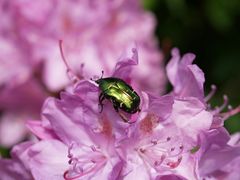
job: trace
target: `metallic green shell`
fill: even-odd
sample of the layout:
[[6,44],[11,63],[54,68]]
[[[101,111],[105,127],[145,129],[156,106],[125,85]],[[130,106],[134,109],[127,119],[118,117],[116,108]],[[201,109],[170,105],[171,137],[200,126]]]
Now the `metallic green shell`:
[[125,111],[129,113],[134,113],[138,111],[139,110],[140,98],[137,93],[133,90],[131,86],[129,86],[126,82],[121,79],[112,77],[108,78],[102,78],[96,81],[96,83],[98,83],[101,90],[103,94],[106,99],[110,99],[113,103],[116,106]]

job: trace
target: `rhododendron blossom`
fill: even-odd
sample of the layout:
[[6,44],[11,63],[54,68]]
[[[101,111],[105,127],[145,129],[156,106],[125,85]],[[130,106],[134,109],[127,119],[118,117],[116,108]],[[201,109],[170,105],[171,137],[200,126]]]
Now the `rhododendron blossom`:
[[[69,66],[81,79],[89,79],[103,70],[106,76],[110,76],[114,67],[118,60],[117,58],[124,55],[123,50],[128,48],[130,42],[137,44],[141,54],[141,62],[137,68],[135,68],[133,73],[135,86],[139,86],[140,89],[161,93],[164,91],[165,77],[162,67],[163,61],[163,56],[154,37],[155,20],[153,16],[150,12],[144,11],[140,4],[137,0],[116,0],[112,1],[106,0],[99,1],[95,0],[62,1],[50,0],[44,2],[40,0],[0,0],[0,7],[1,24],[0,29],[0,73],[0,104],[3,106],[2,95],[7,91],[32,100],[32,104],[36,105],[37,113],[34,111],[18,111],[14,102],[15,96],[9,99],[8,103],[12,102],[10,109],[4,107],[0,109],[4,113],[0,117],[0,129],[5,129],[0,132],[6,134],[9,138],[12,131],[6,132],[9,129],[7,125],[13,123],[20,133],[15,133],[11,135],[12,139],[0,140],[0,144],[7,147],[11,146],[20,140],[24,139],[27,132],[23,125],[26,119],[39,119],[39,111],[43,101],[47,95],[54,95],[69,85],[69,80],[65,72],[66,68],[64,64],[61,60],[58,44],[59,39],[63,39],[65,56],[67,57]],[[31,86],[27,84],[33,84],[38,87],[37,92],[42,99],[34,103],[35,98],[29,97],[27,92],[22,92],[19,88],[25,88],[29,93],[37,90]],[[5,117],[12,112],[11,118],[7,118],[7,124]],[[151,77],[152,72],[155,76]]]
[[[75,72],[80,73],[83,64],[85,70],[82,76],[88,79],[103,69],[106,75],[110,75],[118,57],[122,54],[122,50],[128,48],[130,42],[135,42],[140,50],[142,60],[133,74],[137,83],[142,89],[154,91],[159,93],[164,91],[165,77],[162,69],[162,55],[157,47],[157,43],[154,37],[155,19],[151,13],[143,10],[139,1],[135,0],[116,0],[112,1],[106,0],[99,1],[95,0],[60,1],[50,0],[46,2],[26,0],[2,0],[1,7],[3,12],[4,18],[8,23],[4,23],[0,30],[2,36],[8,37],[17,44],[21,44],[20,53],[27,52],[28,57],[25,60],[36,69],[41,65],[43,69],[41,73],[44,85],[51,91],[58,91],[65,87],[69,81],[65,73],[65,67],[61,60],[59,62],[60,56],[58,46],[58,40],[63,38],[65,45],[65,50],[69,60],[69,64]],[[154,72],[155,76],[150,78],[149,72]]]
[[239,179],[240,176],[239,173],[240,166],[239,161],[240,154],[239,137],[239,133],[233,135],[232,134],[231,139],[228,134],[224,129],[217,130],[219,131],[213,130],[208,136],[207,134],[208,142],[208,147],[201,160],[199,165],[201,175],[206,179]]
[[[149,179],[189,179],[193,180],[223,177],[237,177],[238,162],[240,155],[239,137],[233,135],[232,139],[220,122],[216,123],[224,120],[229,116],[239,112],[239,107],[229,110],[229,112],[221,113],[222,108],[211,109],[203,95],[203,88],[204,78],[203,73],[197,66],[192,64],[193,54],[186,54],[181,58],[177,49],[172,52],[173,57],[167,66],[168,75],[174,90],[169,94],[162,96],[149,92],[145,92],[135,85],[132,71],[138,64],[138,53],[137,49],[132,49],[131,56],[124,57],[118,61],[111,76],[120,78],[131,84],[141,97],[141,111],[132,115],[127,113],[128,122],[124,122],[118,113],[114,109],[111,101],[104,101],[103,109],[101,113],[98,106],[100,90],[96,83],[90,80],[80,80],[72,85],[71,91],[61,92],[60,99],[49,98],[44,102],[41,121],[29,121],[26,126],[38,137],[38,141],[32,141],[20,144],[14,147],[11,160],[0,160],[0,166],[11,163],[17,172],[12,174],[5,172],[13,172],[10,166],[4,167],[3,178],[12,178],[18,175],[27,179],[63,179],[67,180],[88,179],[138,179],[142,180]],[[185,89],[191,82],[194,89]],[[182,81],[174,80],[178,77],[183,77]],[[221,176],[223,172],[226,176]]]

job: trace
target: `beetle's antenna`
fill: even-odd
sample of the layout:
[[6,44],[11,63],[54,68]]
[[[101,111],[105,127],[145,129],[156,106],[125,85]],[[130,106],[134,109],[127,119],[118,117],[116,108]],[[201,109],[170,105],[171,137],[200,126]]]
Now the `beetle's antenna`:
[[104,74],[104,71],[102,69],[102,74],[100,79],[102,79]]
[[77,76],[69,66],[66,59],[64,55],[63,48],[63,41],[61,40],[59,40],[59,45],[61,56],[62,59],[67,69],[67,73],[68,77],[74,84],[78,81],[80,80]]
[[[104,75],[104,71],[102,69],[102,74],[100,78],[99,78],[96,76],[93,77],[95,78],[90,78],[91,81],[97,81],[95,80],[102,79],[103,75]],[[97,79],[97,78],[98,78],[99,79]]]

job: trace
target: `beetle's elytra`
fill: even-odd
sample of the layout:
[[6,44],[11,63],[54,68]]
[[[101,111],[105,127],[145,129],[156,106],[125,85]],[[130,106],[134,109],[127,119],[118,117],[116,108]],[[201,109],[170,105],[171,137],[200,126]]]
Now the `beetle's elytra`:
[[[99,96],[99,105],[101,106],[101,110],[102,112],[103,104],[103,99],[107,99],[111,101],[116,112],[119,112],[119,109],[123,110],[123,111],[128,113],[133,114],[139,111],[140,111],[139,104],[140,106],[140,99],[139,95],[135,92],[131,86],[129,85],[123,80],[119,78],[111,77],[107,77],[109,78],[101,78],[95,81],[99,86],[101,92]],[[123,114],[119,113],[119,114],[123,119],[124,121],[128,121],[127,120]]]

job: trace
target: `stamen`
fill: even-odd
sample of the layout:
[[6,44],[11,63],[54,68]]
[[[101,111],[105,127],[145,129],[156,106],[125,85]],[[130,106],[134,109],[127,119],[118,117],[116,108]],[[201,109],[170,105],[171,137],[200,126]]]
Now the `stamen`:
[[182,155],[184,150],[184,146],[180,143],[178,147],[171,147],[171,144],[176,144],[176,142],[172,142],[172,137],[168,137],[162,140],[154,139],[153,139],[147,144],[143,145],[137,149],[139,156],[145,161],[155,168],[159,169],[164,168],[176,168],[180,163],[182,159]]
[[[74,72],[70,67],[68,64],[66,59],[64,55],[63,48],[63,41],[61,40],[59,40],[59,46],[62,59],[67,69],[67,74],[70,81],[74,84],[80,80],[80,79]],[[80,66],[83,67],[83,64]]]
[[73,148],[74,144],[73,141],[68,149],[68,158],[72,158],[73,157],[73,153],[72,155],[71,151]]
[[211,104],[207,104],[207,109],[210,110],[211,110]]
[[235,115],[239,113],[240,113],[240,106],[237,107],[227,112],[223,113],[221,113],[222,118],[223,116],[223,121],[224,121],[230,117]]
[[204,102],[208,102],[213,96],[216,92],[217,88],[215,85],[211,85],[211,89],[210,93],[206,96],[204,100],[206,101]]
[[171,168],[175,168],[181,163],[182,159],[182,156],[181,158],[180,156],[176,162],[168,162],[167,165]]
[[[176,148],[174,147],[171,148],[169,154],[171,157],[176,157],[182,154],[184,149],[183,145],[182,145],[180,146],[179,147],[179,151],[175,151]],[[170,152],[175,152],[175,154],[174,154]],[[173,149],[173,150],[172,151],[172,149]]]
[[75,172],[79,173],[80,174],[81,173],[82,174],[84,170],[83,171],[83,167],[79,166],[78,167],[76,163],[74,167]]
[[145,149],[141,148],[139,150],[141,153],[145,153]]
[[156,139],[154,139],[150,140],[150,143],[145,145],[140,148],[141,150],[143,148],[144,149],[152,147],[157,145],[160,144],[168,143],[171,139],[170,137],[167,137],[166,140],[161,141]]
[[93,145],[92,144],[91,148],[93,152],[96,152],[97,151],[95,146]]
[[223,97],[223,101],[224,100],[222,105],[219,107],[215,108],[214,112],[213,110],[214,114],[218,114],[219,113],[228,105],[229,101],[227,95],[224,95]]
[[103,162],[95,163],[97,162],[93,162],[91,163],[93,164],[88,167],[86,167],[86,171],[84,172],[83,168],[79,166],[77,167],[75,167],[71,170],[66,170],[63,175],[64,179],[67,180],[76,180],[85,175],[90,173],[94,171],[96,172],[97,171],[105,165],[106,161],[101,161]]
[[[104,166],[106,162],[106,158],[98,148],[97,146],[93,145],[89,146],[85,146],[81,145],[81,147],[75,146],[76,145],[75,143],[71,143],[68,150],[68,156],[70,159],[68,163],[70,164],[70,168],[66,171],[64,172],[63,176],[65,180],[74,180],[78,179],[83,176],[92,172],[96,172],[97,171]],[[81,153],[76,155],[75,156],[73,152],[73,148],[78,148],[85,149],[82,155],[82,151],[80,151]],[[76,153],[78,152],[77,150]]]
[[[228,105],[229,101],[228,97],[226,96],[228,95],[224,95],[223,98],[223,103],[220,107],[216,107],[214,108],[216,109],[212,110],[212,112],[215,117],[215,121],[217,120],[219,120],[219,122],[223,122],[222,123],[216,123],[216,121],[215,124],[219,125],[219,124],[223,125],[221,124],[227,119],[232,116],[240,112],[240,106],[239,106],[234,109],[233,109],[231,105]],[[211,89],[210,93],[205,97],[205,102],[209,101],[215,93],[217,88],[215,87],[217,86],[213,85],[212,84]],[[223,108],[226,108],[227,106],[228,112],[223,113],[219,113],[225,109]],[[207,104],[207,109],[210,110],[211,110],[211,108],[210,104]]]
[[154,146],[155,145],[157,144],[157,139],[152,139],[151,142]]
[[158,160],[154,162],[154,166],[160,166],[162,164],[166,157],[165,155],[162,155],[160,159],[161,160]]
[[227,108],[229,109],[227,110],[232,110],[234,108],[230,105],[229,104]]

